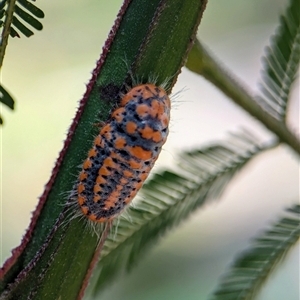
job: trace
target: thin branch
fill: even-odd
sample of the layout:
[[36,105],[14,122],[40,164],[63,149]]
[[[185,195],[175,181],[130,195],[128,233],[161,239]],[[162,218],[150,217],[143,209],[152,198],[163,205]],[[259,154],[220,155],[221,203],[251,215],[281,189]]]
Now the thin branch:
[[268,129],[278,136],[279,140],[289,146],[300,156],[300,142],[297,138],[288,128],[285,124],[277,120],[262,108],[254,99],[234,78],[229,71],[224,69],[220,65],[204,48],[197,40],[190,54],[186,66],[192,71],[201,75],[216,86],[226,95],[236,103],[257,119]]

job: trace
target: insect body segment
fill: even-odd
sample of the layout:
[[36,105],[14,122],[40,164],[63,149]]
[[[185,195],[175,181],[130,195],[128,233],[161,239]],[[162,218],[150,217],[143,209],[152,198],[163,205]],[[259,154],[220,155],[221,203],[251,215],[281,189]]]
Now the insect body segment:
[[85,161],[76,186],[78,196],[78,202],[82,212],[85,215],[91,220],[97,222],[105,222],[110,220],[117,216],[131,201],[142,186],[154,164],[168,135],[168,127],[170,116],[170,100],[164,89],[151,84],[143,84],[132,88],[121,100],[120,106],[112,112],[110,120],[101,130],[99,135],[95,138],[93,148],[88,152],[88,157]]

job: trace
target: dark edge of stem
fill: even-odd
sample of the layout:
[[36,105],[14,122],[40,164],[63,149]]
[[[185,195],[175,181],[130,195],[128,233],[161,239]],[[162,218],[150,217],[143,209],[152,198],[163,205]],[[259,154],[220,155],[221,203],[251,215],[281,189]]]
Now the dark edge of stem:
[[[9,293],[14,287],[17,284],[25,278],[29,271],[33,268],[44,252],[52,239],[55,233],[62,223],[65,217],[65,213],[63,212],[62,212],[56,221],[52,229],[45,242],[38,252],[37,252],[35,256],[30,262],[17,276],[13,283],[9,285],[9,289],[5,291],[4,292],[1,296],[1,297],[5,297],[5,295]],[[40,274],[41,279],[44,275],[45,274]],[[53,258],[55,253],[55,251],[52,256]],[[63,237],[64,236],[60,237],[63,238]]]

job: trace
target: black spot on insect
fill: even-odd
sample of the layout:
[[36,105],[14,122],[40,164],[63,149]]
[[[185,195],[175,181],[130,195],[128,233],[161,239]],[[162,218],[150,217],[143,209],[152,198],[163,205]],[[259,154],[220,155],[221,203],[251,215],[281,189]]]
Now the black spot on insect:
[[115,104],[117,100],[119,97],[120,91],[120,87],[112,83],[110,83],[102,87],[101,85],[99,88],[100,99],[108,102],[112,102]]

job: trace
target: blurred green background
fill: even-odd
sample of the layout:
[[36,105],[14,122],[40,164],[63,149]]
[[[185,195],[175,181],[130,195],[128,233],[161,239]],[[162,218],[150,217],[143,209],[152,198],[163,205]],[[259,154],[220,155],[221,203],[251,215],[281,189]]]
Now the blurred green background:
[[[122,2],[118,0],[111,1],[101,0],[50,2],[40,0],[35,4],[45,11],[44,29],[30,38],[10,39],[0,80],[16,99],[16,109],[13,113],[6,109],[1,109],[5,124],[1,131],[1,263],[10,255],[10,250],[18,245],[30,221],[31,215],[49,177],[78,104],[104,43]],[[236,254],[250,245],[250,240],[278,218],[283,209],[299,199],[299,169],[296,156],[286,147],[282,146],[270,152],[262,155],[244,169],[228,187],[222,199],[211,203],[193,215],[179,227],[161,239],[159,244],[148,252],[132,272],[123,276],[111,284],[102,295],[101,299],[146,299],[179,299],[192,300],[206,299]],[[229,0],[225,1],[209,0],[197,35],[224,64],[228,66],[252,91],[256,91],[264,46],[268,44],[269,38],[277,26],[279,17],[288,2],[284,0]],[[155,169],[159,169],[176,163],[176,153],[186,149],[191,149],[225,137],[229,131],[234,131],[243,126],[250,129],[263,140],[272,137],[262,126],[224,96],[209,83],[184,68],[173,91],[185,90],[173,102],[171,133]],[[271,277],[258,297],[259,300],[299,300],[299,243]],[[299,133],[299,80],[292,94],[289,125]]]

